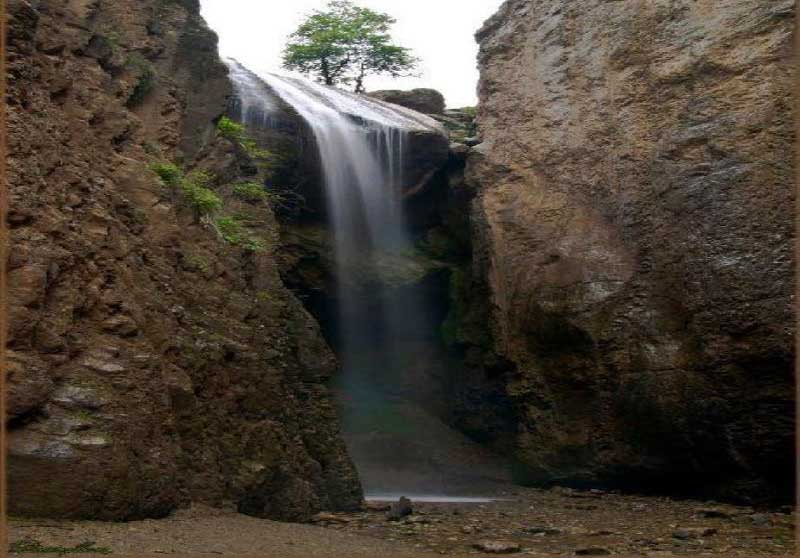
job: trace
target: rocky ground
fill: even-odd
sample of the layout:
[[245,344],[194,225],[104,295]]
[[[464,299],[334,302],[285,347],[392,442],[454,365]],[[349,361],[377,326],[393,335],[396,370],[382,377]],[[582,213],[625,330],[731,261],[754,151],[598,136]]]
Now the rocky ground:
[[[500,553],[545,557],[592,556],[629,556],[655,558],[694,556],[790,557],[794,555],[795,514],[793,509],[755,510],[751,508],[714,503],[555,488],[550,490],[516,489],[503,495],[504,500],[486,503],[412,503],[412,513],[395,522],[387,519],[386,503],[370,502],[362,513],[318,514],[313,525],[280,523],[244,516],[235,512],[196,507],[163,519],[124,523],[70,522],[12,518],[10,528],[11,548],[24,548],[25,539],[36,550],[35,540],[43,547],[70,549],[86,541],[94,541],[96,549],[112,551],[114,555],[156,555],[190,556],[207,554],[280,557],[406,557],[430,555],[463,556],[488,556]],[[35,553],[16,553],[12,556],[31,556]]]

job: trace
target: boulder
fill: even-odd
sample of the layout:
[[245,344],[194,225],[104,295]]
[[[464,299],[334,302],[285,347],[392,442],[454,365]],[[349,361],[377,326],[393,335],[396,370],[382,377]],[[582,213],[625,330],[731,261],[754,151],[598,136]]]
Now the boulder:
[[433,89],[427,88],[419,88],[406,91],[400,90],[381,90],[370,92],[366,95],[390,103],[406,107],[421,113],[440,115],[444,113],[445,109],[445,98],[441,93]]
[[412,515],[413,509],[411,500],[405,497],[401,497],[397,502],[392,503],[389,510],[386,515],[389,521],[398,521],[403,518]]

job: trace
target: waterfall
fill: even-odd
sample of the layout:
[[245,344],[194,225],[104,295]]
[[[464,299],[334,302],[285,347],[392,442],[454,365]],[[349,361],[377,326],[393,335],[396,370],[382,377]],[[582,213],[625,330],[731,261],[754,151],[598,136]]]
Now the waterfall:
[[419,331],[438,331],[418,289],[395,289],[380,279],[404,269],[414,248],[404,215],[402,197],[406,184],[410,132],[432,126],[416,113],[305,80],[267,74],[256,77],[233,61],[229,61],[242,119],[248,125],[267,125],[275,101],[266,94],[268,90],[288,105],[306,122],[314,136],[323,178],[335,264],[337,326],[335,344],[342,368],[334,384],[340,406],[345,439],[359,472],[367,495],[403,491],[443,493],[446,489],[448,472],[430,465],[433,453],[440,452],[439,461],[454,459],[447,453],[455,444],[443,441],[455,437],[452,431],[420,410],[419,397],[410,396],[403,382],[412,383],[425,369],[425,353],[434,342],[427,338],[419,342]]

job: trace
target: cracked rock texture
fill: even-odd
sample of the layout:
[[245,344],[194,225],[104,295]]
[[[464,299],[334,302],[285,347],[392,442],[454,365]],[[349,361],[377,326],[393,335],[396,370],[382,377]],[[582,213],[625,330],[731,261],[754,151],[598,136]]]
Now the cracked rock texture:
[[[278,519],[303,519],[322,509],[352,509],[360,504],[361,488],[343,443],[326,384],[337,364],[315,323],[280,280],[273,255],[278,229],[268,205],[247,204],[231,196],[231,184],[253,165],[237,147],[217,135],[214,122],[225,110],[231,87],[216,49],[216,37],[200,19],[198,2],[151,0],[8,0],[8,163],[10,244],[8,251],[8,493],[10,514],[118,520],[162,516],[192,501],[233,506],[246,513]],[[224,243],[208,225],[197,224],[173,193],[167,192],[146,165],[158,160],[178,160],[187,169],[204,168],[216,176],[213,186],[225,201],[224,213],[244,213],[258,225],[266,250],[256,254]]]
[[483,141],[468,158],[467,179],[478,191],[472,213],[475,255],[489,286],[492,336],[497,353],[510,362],[501,381],[513,404],[517,428],[514,444],[521,480],[533,483],[605,484],[751,500],[791,497],[794,456],[793,345],[793,266],[794,208],[792,103],[794,2],[651,0],[612,1],[508,0],[478,33],[480,74],[478,123]]

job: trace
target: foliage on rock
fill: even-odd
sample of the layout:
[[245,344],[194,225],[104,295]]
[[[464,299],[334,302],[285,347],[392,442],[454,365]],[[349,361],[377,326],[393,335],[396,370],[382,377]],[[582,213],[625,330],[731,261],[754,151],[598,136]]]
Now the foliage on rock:
[[213,182],[214,178],[209,172],[198,170],[193,171],[186,175],[176,164],[161,162],[150,165],[150,169],[157,174],[162,183],[166,186],[181,193],[183,200],[194,213],[195,222],[199,222],[202,217],[211,215],[223,207],[222,199],[209,187]]
[[269,196],[263,185],[256,183],[249,182],[247,183],[238,184],[233,187],[234,195],[245,201],[253,203],[267,200]]
[[250,233],[240,217],[234,216],[227,216],[219,218],[215,221],[215,225],[221,236],[226,242],[232,245],[240,247],[249,252],[260,252],[264,251],[266,246],[264,240]]
[[156,82],[156,74],[152,63],[139,53],[135,52],[129,55],[125,66],[132,72],[136,79],[135,85],[128,97],[127,106],[132,107],[141,104],[149,93],[153,90]]
[[245,128],[242,124],[235,122],[225,115],[218,120],[217,129],[221,135],[241,148],[247,156],[254,160],[262,167],[269,167],[274,161],[274,154],[268,150],[259,147],[254,139],[248,136]]

